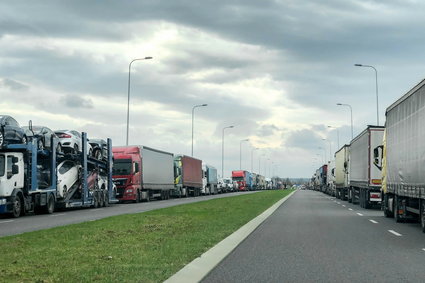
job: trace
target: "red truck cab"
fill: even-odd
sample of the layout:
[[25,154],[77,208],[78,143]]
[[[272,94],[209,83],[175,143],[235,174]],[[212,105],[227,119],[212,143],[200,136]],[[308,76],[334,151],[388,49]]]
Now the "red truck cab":
[[248,190],[246,180],[246,171],[242,170],[237,170],[239,171],[232,171],[232,180],[237,182],[238,186],[238,190],[243,191],[244,191]]
[[113,175],[113,181],[117,188],[117,199],[121,201],[134,201],[139,202],[141,198],[141,151],[140,147],[136,146],[129,146],[127,147],[113,147],[112,151],[114,156]]

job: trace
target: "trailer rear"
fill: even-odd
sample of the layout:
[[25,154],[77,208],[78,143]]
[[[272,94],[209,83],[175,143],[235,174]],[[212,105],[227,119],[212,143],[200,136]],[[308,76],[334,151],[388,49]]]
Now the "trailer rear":
[[[384,127],[380,126],[369,126],[355,138],[354,138],[350,145],[350,155],[349,159],[350,164],[348,198],[348,201],[357,204],[364,208],[369,208],[381,205],[381,170],[380,161],[375,163],[375,151],[382,146]],[[380,159],[380,155],[376,158]]]

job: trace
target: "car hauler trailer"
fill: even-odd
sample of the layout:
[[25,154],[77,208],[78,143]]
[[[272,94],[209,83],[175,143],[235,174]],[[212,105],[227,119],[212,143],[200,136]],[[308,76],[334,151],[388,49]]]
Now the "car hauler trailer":
[[172,191],[172,195],[176,197],[187,197],[188,195],[197,196],[201,195],[201,189],[203,185],[202,161],[198,159],[189,156],[181,155],[177,155],[174,159],[174,175],[175,179],[174,184],[174,188]]
[[347,200],[347,194],[349,186],[349,152],[350,146],[346,144],[340,149],[335,153],[335,182],[336,198],[344,200]]
[[382,204],[381,203],[381,166],[378,166],[375,162],[375,148],[382,147],[384,127],[380,126],[372,126],[368,125],[366,129],[351,141],[350,148],[350,155],[349,159],[350,165],[349,180],[348,201],[359,205],[364,208],[368,208]]
[[[112,183],[112,167],[111,140],[108,138],[108,157],[106,161],[101,161],[87,156],[87,134],[82,132],[82,153],[68,154],[57,154],[56,150],[58,142],[55,138],[51,138],[51,149],[39,149],[37,138],[31,138],[27,144],[11,144],[3,146],[0,150],[0,213],[10,214],[14,217],[19,217],[29,212],[42,213],[53,213],[55,208],[82,207],[94,207],[105,206],[116,201]],[[69,188],[65,188],[58,183],[58,166],[66,161],[79,168],[76,182]]]
[[134,146],[114,147],[112,150],[114,155],[113,179],[117,189],[117,198],[121,201],[131,201],[138,202],[142,200],[148,201],[152,199],[168,199],[174,187],[174,159],[173,154],[144,146],[138,145]]
[[[203,187],[201,192],[206,195],[209,194],[216,194],[219,192],[218,189],[217,169],[215,167],[205,164],[203,164]],[[225,191],[220,191],[223,192]]]
[[[409,219],[419,220],[425,233],[425,119],[425,80],[423,80],[398,100],[387,108],[386,113],[386,124],[383,163],[383,184],[382,188],[383,196],[383,206],[384,214],[388,217],[394,217],[397,222]],[[377,148],[376,155],[378,158],[379,152]]]

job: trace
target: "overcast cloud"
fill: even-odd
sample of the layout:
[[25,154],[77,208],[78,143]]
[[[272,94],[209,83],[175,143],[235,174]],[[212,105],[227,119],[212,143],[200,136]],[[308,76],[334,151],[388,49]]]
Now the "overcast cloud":
[[[376,124],[375,79],[373,69],[354,67],[355,63],[374,65],[378,70],[380,118],[381,125],[385,122],[384,109],[424,78],[424,45],[425,3],[418,1],[386,1],[324,0],[318,1],[268,0],[190,1],[186,0],[100,1],[0,1],[0,113],[14,116],[22,126],[32,119],[34,124],[42,124],[54,129],[74,129],[88,132],[89,137],[111,137],[115,145],[125,144],[128,68],[131,59],[153,56],[152,60],[137,61],[132,64],[131,81],[130,143],[146,145],[174,153],[191,154],[191,112],[194,105],[208,103],[207,107],[195,108],[195,155],[221,170],[221,148],[223,128],[232,125],[236,127],[225,130],[225,176],[239,167],[239,153],[242,148],[242,168],[285,177],[309,177],[317,167],[335,151],[340,147],[351,140],[350,112],[347,107],[335,106],[340,102],[353,106],[354,134],[360,133],[368,124]],[[239,143],[246,138],[249,142]]]

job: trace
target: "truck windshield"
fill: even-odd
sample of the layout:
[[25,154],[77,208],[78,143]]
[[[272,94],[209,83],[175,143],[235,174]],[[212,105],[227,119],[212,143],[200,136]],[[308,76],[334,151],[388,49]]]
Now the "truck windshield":
[[5,157],[4,155],[0,155],[0,176],[4,176],[5,170]]
[[132,163],[131,159],[116,159],[114,160],[113,169],[113,175],[130,175],[132,171]]

